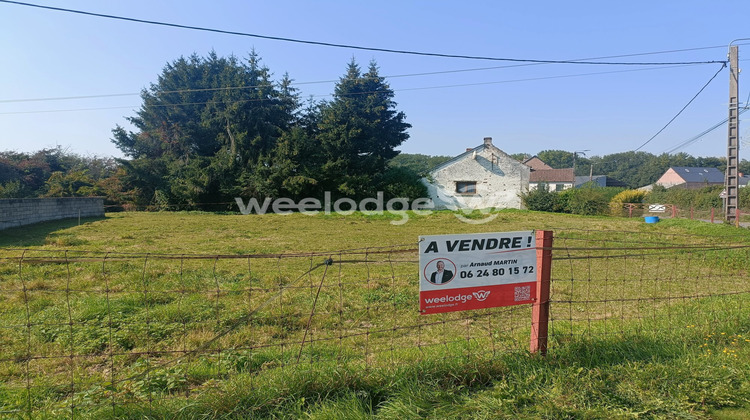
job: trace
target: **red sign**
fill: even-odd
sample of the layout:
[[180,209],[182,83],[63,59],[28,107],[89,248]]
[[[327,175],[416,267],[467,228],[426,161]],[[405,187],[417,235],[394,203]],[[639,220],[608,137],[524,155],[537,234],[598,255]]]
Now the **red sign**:
[[505,284],[489,286],[427,291],[420,292],[420,309],[423,314],[448,312],[478,309],[532,303],[536,292],[536,282]]
[[533,243],[534,232],[530,231],[522,232],[489,233],[460,235],[436,235],[420,237],[420,312],[424,314],[448,312],[532,303],[536,293],[536,250]]

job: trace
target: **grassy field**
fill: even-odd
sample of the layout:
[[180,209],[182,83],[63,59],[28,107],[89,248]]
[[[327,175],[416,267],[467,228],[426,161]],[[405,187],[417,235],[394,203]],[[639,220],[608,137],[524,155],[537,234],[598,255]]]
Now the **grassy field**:
[[[46,418],[620,418],[745,418],[750,406],[750,314],[746,267],[750,230],[678,219],[647,225],[639,218],[584,217],[521,211],[501,211],[487,224],[462,223],[450,211],[424,216],[410,215],[407,224],[391,224],[401,216],[331,215],[228,215],[205,213],[115,213],[101,219],[50,222],[0,233],[0,416]],[[429,316],[417,314],[417,243],[419,235],[548,229],[555,232],[550,350],[547,358],[528,354],[529,306]]]

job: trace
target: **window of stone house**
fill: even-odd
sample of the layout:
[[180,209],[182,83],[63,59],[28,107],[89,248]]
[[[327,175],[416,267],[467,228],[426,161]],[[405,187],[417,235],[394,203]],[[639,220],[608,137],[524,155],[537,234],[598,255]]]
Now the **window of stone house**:
[[476,181],[456,181],[456,193],[463,194],[476,194]]
[[564,190],[564,184],[559,183],[555,185],[555,191],[559,192]]

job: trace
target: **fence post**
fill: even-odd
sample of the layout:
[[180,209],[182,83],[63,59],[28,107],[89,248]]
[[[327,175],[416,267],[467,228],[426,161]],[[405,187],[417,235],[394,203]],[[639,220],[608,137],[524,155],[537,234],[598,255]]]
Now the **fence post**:
[[740,227],[740,212],[739,205],[736,209],[735,220],[737,229],[738,228]]
[[530,352],[546,355],[547,351],[550,289],[553,236],[553,231],[536,231],[537,277],[535,302],[532,305],[532,319],[530,343]]
[[676,205],[672,205],[672,218],[676,218],[677,213],[677,209]]
[[632,217],[633,205],[634,204],[628,204],[628,214],[629,212],[628,216],[629,218]]
[[714,222],[714,212],[715,210],[712,206],[711,211],[711,213],[710,220],[713,225]]

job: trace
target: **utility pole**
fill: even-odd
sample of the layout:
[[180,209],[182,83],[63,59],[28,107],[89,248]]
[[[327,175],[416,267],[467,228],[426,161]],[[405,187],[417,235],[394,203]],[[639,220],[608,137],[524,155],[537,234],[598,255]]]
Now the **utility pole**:
[[738,175],[739,153],[739,88],[738,78],[739,74],[738,61],[738,46],[734,45],[730,45],[729,53],[730,71],[729,100],[728,134],[727,143],[727,166],[725,176],[725,186],[726,196],[724,208],[725,218],[726,222],[737,222],[736,218],[736,214],[738,207],[738,194],[739,180]]
[[586,156],[586,152],[591,151],[588,149],[584,149],[586,150],[578,151],[574,151],[573,156],[573,169],[574,175],[575,177],[575,172],[577,156],[579,154]]

